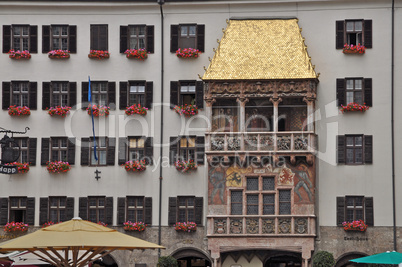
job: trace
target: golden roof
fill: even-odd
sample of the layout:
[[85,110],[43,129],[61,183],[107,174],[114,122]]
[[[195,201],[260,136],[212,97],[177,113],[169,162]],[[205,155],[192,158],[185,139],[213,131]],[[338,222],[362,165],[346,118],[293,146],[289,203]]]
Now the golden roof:
[[297,19],[261,19],[257,20],[230,20],[213,58],[208,68],[201,79],[206,80],[254,80],[277,79],[300,79],[317,78],[318,76],[314,70],[309,56],[307,52],[307,47],[304,43],[304,39],[301,34]]

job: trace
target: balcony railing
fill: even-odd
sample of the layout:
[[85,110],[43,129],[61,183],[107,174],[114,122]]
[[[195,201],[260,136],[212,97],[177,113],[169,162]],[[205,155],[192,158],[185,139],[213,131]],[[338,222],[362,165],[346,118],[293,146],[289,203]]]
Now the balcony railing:
[[316,135],[311,132],[278,132],[274,133],[272,132],[268,133],[266,132],[262,133],[258,132],[247,132],[223,133],[216,132],[212,133],[206,133],[206,137],[208,146],[206,147],[207,152],[279,152],[307,152],[314,153],[316,148],[315,142]]
[[314,215],[265,215],[261,216],[247,215],[211,215],[207,217],[208,223],[208,229],[207,236],[248,235],[289,236],[315,236],[315,227],[316,219]]

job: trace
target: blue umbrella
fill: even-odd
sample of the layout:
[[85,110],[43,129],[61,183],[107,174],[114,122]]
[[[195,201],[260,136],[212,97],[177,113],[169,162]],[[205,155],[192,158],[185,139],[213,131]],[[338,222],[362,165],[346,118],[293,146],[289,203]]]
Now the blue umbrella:
[[350,260],[352,262],[361,263],[382,264],[398,264],[402,263],[402,253],[400,253],[395,251],[389,252],[391,251],[389,251],[382,253],[373,255]]

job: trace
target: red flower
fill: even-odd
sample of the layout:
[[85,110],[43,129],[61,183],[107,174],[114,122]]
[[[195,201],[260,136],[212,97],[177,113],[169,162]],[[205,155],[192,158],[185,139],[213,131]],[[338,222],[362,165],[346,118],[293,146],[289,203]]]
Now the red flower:
[[343,113],[345,112],[349,112],[358,111],[363,112],[369,109],[369,106],[364,105],[360,105],[359,103],[352,102],[345,106],[341,105],[342,108],[339,110]]
[[353,53],[364,54],[366,48],[359,43],[357,46],[352,44],[351,45],[345,44],[343,49],[343,53]]
[[347,222],[343,222],[342,224],[344,228],[345,231],[362,231],[362,232],[366,231],[367,227],[363,220],[355,220],[357,221]]
[[11,162],[13,163],[8,163],[4,165],[9,166],[17,166],[18,172],[19,173],[27,173],[29,171],[30,167],[29,168],[29,163]]
[[30,59],[31,57],[31,55],[29,51],[28,50],[22,51],[18,50],[16,51],[12,49],[7,53],[9,54],[9,58],[16,59]]
[[132,114],[146,115],[147,113],[148,108],[140,106],[142,105],[140,104],[134,104],[133,106],[127,107],[125,111],[126,115],[134,115]]
[[124,54],[126,54],[127,59],[128,58],[133,58],[138,59],[142,61],[146,59],[148,56],[148,52],[144,49],[129,49],[124,52]]
[[101,105],[88,105],[90,106],[86,109],[89,115],[91,115],[91,110],[92,108],[93,115],[97,117],[100,116],[107,116],[109,115],[110,107]]
[[99,59],[109,58],[110,56],[110,55],[109,51],[97,50],[90,50],[90,53],[88,54],[88,58],[92,58]]
[[13,105],[8,108],[8,114],[11,116],[26,116],[31,114],[30,109],[29,107],[25,106],[17,106]]
[[192,170],[196,170],[198,166],[196,165],[194,161],[190,159],[191,160],[185,161],[180,161],[180,160],[175,162],[175,166],[178,171],[184,172],[188,172]]
[[127,171],[139,172],[147,170],[146,169],[146,165],[145,160],[137,160],[133,161],[128,161],[124,164],[121,166]]
[[180,58],[198,58],[201,53],[198,49],[190,48],[183,48],[185,49],[179,48],[176,52],[176,56]]
[[22,222],[13,222],[15,221],[8,223],[3,228],[5,232],[13,233],[18,232],[24,232],[28,230],[29,225]]
[[57,161],[53,161],[55,162],[48,162],[47,165],[47,169],[49,172],[50,173],[64,173],[70,171],[71,167],[69,163],[67,162]]
[[174,107],[175,112],[181,115],[183,115],[187,117],[191,117],[197,115],[198,113],[198,107],[195,105],[189,105],[185,104],[184,106],[178,106],[178,105]]
[[140,232],[145,230],[147,226],[145,223],[141,222],[134,222],[128,221],[123,223],[125,232],[126,231],[136,231]]
[[190,232],[196,231],[197,227],[196,223],[194,222],[176,222],[175,226],[175,230],[177,231],[181,231]]
[[59,106],[55,107],[51,107],[48,111],[48,114],[51,116],[56,116],[66,117],[66,116],[69,112],[71,109],[71,107],[67,106]]

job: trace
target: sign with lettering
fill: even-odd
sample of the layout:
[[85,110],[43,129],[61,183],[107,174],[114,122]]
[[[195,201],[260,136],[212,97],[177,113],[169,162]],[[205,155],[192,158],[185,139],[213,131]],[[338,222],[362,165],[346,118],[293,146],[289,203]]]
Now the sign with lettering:
[[5,174],[16,174],[18,173],[18,169],[17,166],[9,166],[1,165],[0,163],[0,173]]
[[345,240],[356,241],[368,241],[368,237],[357,237],[359,236],[350,237],[344,236],[344,240],[347,241]]
[[254,173],[257,174],[262,174],[266,172],[266,169],[254,169]]

